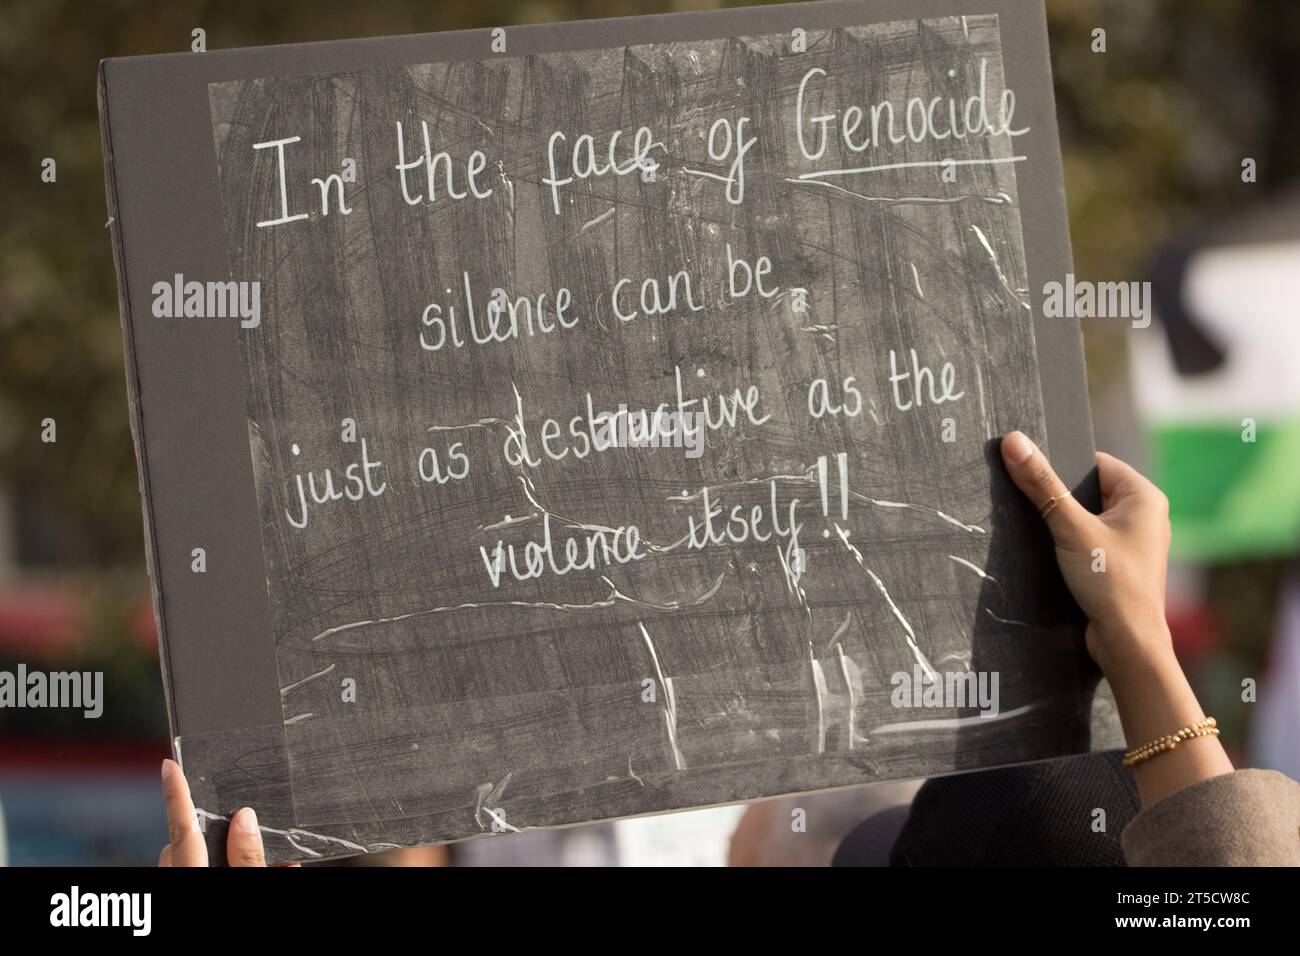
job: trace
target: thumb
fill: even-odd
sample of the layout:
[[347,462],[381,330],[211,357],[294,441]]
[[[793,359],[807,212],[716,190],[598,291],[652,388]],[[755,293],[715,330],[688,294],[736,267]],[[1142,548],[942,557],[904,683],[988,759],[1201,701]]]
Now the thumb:
[[266,863],[261,835],[256,815],[251,807],[245,807],[231,817],[227,840],[227,864],[232,867],[266,867]]
[[1023,432],[1013,431],[1003,438],[1001,446],[1003,460],[1014,483],[1045,516],[1046,521],[1058,547],[1069,549],[1076,543],[1087,522],[1094,517],[1076,501],[1043,454]]

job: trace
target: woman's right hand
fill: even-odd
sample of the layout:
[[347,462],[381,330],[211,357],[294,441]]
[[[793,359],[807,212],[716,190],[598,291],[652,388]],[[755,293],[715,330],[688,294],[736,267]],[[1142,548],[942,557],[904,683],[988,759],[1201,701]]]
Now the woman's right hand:
[[[1021,432],[1012,432],[1002,440],[1002,456],[1013,481],[1041,511],[1054,497],[1057,503],[1046,514],[1063,578],[1089,620],[1086,647],[1109,681],[1130,748],[1163,738],[1205,716],[1177,660],[1165,615],[1165,586],[1170,533],[1167,499],[1157,487],[1128,465],[1105,453],[1096,455],[1104,512],[1095,516],[1072,497],[1043,454]],[[1134,767],[1134,775],[1144,807],[1197,782],[1234,770],[1217,737],[1200,737]]]
[[[1086,639],[1089,652],[1108,677],[1134,667],[1150,667],[1174,655],[1165,617],[1166,574],[1170,536],[1167,498],[1155,485],[1123,461],[1099,451],[1096,458],[1104,512],[1095,516],[1072,497],[1059,498],[1046,520],[1055,542],[1058,561],[1065,582],[1090,621]],[[1002,455],[1011,478],[1038,508],[1068,490],[1039,449],[1021,431],[1008,434],[1002,442]]]

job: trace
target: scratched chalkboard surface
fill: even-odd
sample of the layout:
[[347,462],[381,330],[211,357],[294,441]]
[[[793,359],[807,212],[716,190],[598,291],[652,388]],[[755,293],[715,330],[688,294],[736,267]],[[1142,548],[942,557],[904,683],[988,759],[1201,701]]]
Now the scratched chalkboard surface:
[[[209,153],[201,194],[224,269],[139,275],[151,298],[123,312],[137,377],[167,360],[171,384],[203,358],[158,354],[197,327],[220,327],[222,414],[246,433],[189,445],[201,460],[241,456],[238,517],[204,498],[216,472],[191,489],[156,459],[175,451],[149,439],[151,391],[132,380],[167,659],[194,640],[166,623],[169,592],[157,530],[180,508],[238,524],[238,550],[206,547],[200,522],[182,547],[191,591],[224,561],[248,559],[259,579],[257,657],[210,663],[207,679],[257,702],[241,721],[228,703],[177,728],[177,749],[214,835],[232,809],[253,802],[275,860],[314,858],[1059,756],[1109,743],[1107,715],[1037,514],[1002,475],[995,439],[1013,427],[1027,431],[1083,483],[1091,450],[1076,326],[1036,322],[1027,224],[1068,264],[1041,8],[1012,2],[999,12],[898,18],[884,5],[843,4],[677,19],[610,21],[602,43],[574,27],[468,33],[444,56],[338,44],[314,70],[227,68],[204,76]],[[169,670],[175,725],[199,675]],[[113,155],[109,193],[130,225],[122,165]],[[107,72],[105,149],[120,151]],[[118,236],[123,284],[136,280],[130,238]],[[1008,31],[1033,68],[1008,76]],[[141,347],[144,305],[165,344]],[[239,599],[212,586],[197,609]]]

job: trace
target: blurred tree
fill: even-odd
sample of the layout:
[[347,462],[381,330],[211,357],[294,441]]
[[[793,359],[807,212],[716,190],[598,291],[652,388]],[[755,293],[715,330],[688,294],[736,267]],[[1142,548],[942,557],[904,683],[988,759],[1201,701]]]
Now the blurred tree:
[[[1292,66],[1300,59],[1300,5],[1290,0],[1128,0],[1048,0],[1049,25],[1075,265],[1080,280],[1140,280],[1155,246],[1182,228],[1262,201],[1300,176],[1300,89]],[[1124,374],[1124,327],[1086,322],[1090,376],[1096,391]],[[1241,182],[1241,161],[1248,156],[1257,160],[1260,180],[1252,185]],[[1093,53],[1093,30],[1106,30],[1106,53]]]

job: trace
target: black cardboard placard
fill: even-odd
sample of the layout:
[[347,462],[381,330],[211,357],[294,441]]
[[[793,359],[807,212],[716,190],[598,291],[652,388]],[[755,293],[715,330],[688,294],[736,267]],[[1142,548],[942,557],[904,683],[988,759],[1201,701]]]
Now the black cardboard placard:
[[[1005,479],[996,438],[1016,426],[1036,438],[1083,501],[1095,505],[1094,459],[1078,324],[1041,316],[1038,289],[1071,269],[1043,10],[1038,0],[879,2],[826,3],[104,61],[99,89],[133,417],[173,736],[216,849],[228,813],[247,803],[258,809],[272,860],[306,859],[1061,756],[1117,742],[1039,516]],[[648,446],[617,424],[659,421],[658,441]]]

